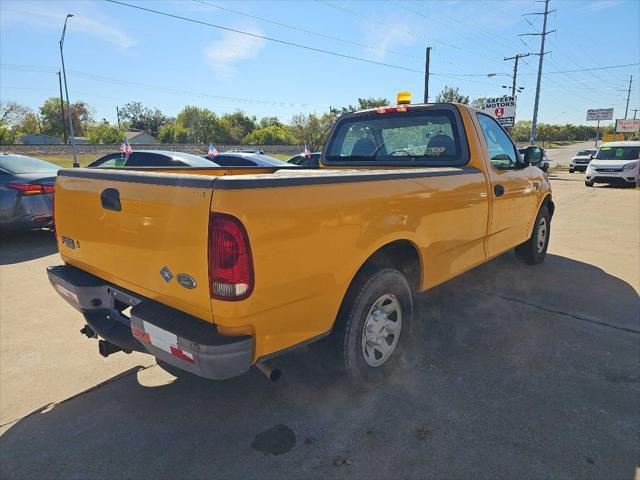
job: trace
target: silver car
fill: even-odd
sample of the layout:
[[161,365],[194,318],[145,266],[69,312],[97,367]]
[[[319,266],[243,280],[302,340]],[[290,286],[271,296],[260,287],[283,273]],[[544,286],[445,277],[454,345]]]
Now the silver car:
[[27,230],[51,227],[53,222],[53,196],[55,180],[60,166],[31,157],[20,155],[1,153],[0,158],[0,230],[5,231]]

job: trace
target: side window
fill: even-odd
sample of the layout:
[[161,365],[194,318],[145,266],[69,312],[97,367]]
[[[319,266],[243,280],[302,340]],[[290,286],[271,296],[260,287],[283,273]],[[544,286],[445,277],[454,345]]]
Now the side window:
[[95,167],[113,167],[122,166],[119,161],[121,158],[121,154],[117,153],[118,154],[111,154],[104,157],[96,161],[90,166]]
[[238,166],[251,166],[255,167],[257,165],[255,161],[238,156],[228,155],[217,155],[213,160],[213,162],[221,166],[227,166],[231,167]]
[[135,166],[144,167],[171,167],[184,165],[182,162],[176,162],[171,158],[167,156],[148,152],[133,152],[130,156],[126,163],[127,167]]
[[493,165],[499,169],[508,169],[515,168],[518,164],[519,155],[510,139],[494,118],[484,114],[477,114],[478,119],[487,145],[489,156]]

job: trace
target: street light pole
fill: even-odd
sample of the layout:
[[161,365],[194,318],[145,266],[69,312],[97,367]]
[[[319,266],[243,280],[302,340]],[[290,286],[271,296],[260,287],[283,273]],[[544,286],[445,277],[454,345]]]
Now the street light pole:
[[71,109],[69,100],[65,68],[63,52],[63,47],[67,24],[69,18],[74,16],[71,14],[67,14],[65,20],[61,38],[59,43],[60,47],[60,51],[65,92],[67,107],[67,114],[69,127],[69,131],[71,139],[72,150],[73,158],[73,167],[77,168],[80,166],[77,160],[77,156],[75,138],[72,119]]

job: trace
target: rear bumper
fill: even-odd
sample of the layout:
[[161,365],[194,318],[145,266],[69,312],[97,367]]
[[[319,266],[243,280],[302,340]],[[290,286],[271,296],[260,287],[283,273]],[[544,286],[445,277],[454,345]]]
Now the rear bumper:
[[16,196],[13,203],[0,211],[0,227],[4,230],[26,230],[51,227],[53,222],[52,209],[52,194],[42,194],[44,195],[22,196]]
[[[176,367],[206,378],[219,380],[234,377],[247,371],[253,363],[253,340],[251,336],[230,337],[219,335],[215,326],[190,315],[118,287],[75,267],[63,265],[47,268],[48,277],[53,286],[66,301],[83,314],[87,323],[97,335],[127,351],[138,351],[148,353],[165,362]],[[131,306],[130,316],[121,313]]]

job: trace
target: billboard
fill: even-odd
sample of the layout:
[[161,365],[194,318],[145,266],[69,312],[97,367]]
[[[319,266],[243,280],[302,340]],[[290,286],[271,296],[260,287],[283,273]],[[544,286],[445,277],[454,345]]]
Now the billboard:
[[615,131],[621,133],[634,133],[640,131],[640,119],[616,119],[616,127]]
[[605,109],[588,109],[586,119],[587,121],[591,121],[612,120],[613,118],[613,108],[609,108]]
[[504,97],[486,98],[484,106],[482,110],[491,115],[504,127],[513,127],[516,111],[516,103],[517,97],[513,96],[502,96]]

